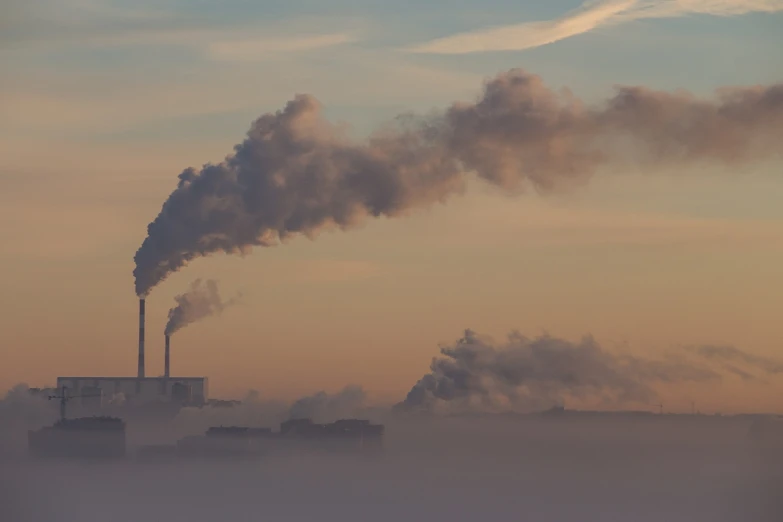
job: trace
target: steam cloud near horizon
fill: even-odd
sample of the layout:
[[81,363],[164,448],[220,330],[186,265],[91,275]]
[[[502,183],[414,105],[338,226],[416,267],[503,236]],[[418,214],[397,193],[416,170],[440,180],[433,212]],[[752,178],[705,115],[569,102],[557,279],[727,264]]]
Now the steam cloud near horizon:
[[[730,346],[702,346],[689,348],[685,353],[695,356],[695,360],[679,354],[656,360],[605,351],[591,336],[585,336],[578,343],[546,335],[531,339],[513,331],[503,344],[467,329],[463,336],[452,345],[440,347],[441,357],[433,358],[430,369],[412,388],[403,401],[395,406],[396,411],[465,412],[540,410],[563,404],[568,399],[598,399],[610,405],[648,404],[658,397],[655,385],[685,382],[703,382],[722,379],[726,371],[747,380],[756,379],[758,373],[775,375],[783,372],[783,363],[751,354]],[[718,363],[724,372],[715,369],[711,363]],[[743,364],[745,369],[738,368],[735,363]]]
[[366,393],[361,386],[349,385],[335,394],[329,394],[323,391],[299,399],[292,404],[288,412],[288,419],[310,418],[316,421],[324,420],[329,421],[351,416],[365,407]]
[[310,95],[298,95],[280,111],[263,115],[253,123],[244,141],[221,163],[186,169],[179,175],[179,182],[148,229],[148,234],[135,256],[135,291],[145,297],[157,284],[195,258],[218,252],[246,254],[255,246],[273,246],[300,233],[312,239],[326,229],[350,229],[370,217],[398,217],[412,209],[429,206],[463,190],[469,173],[512,193],[531,187],[544,193],[590,177],[598,168],[619,165],[628,161],[651,166],[712,160],[728,164],[754,161],[780,154],[779,137],[783,127],[783,84],[719,90],[716,100],[699,99],[688,94],[655,91],[642,87],[622,87],[600,107],[588,107],[568,92],[559,93],[546,86],[540,77],[516,68],[488,80],[477,102],[455,104],[433,117],[404,117],[374,133],[365,143],[352,142],[322,116],[320,103]]
[[[631,407],[657,400],[660,386],[686,382],[703,383],[715,382],[729,375],[759,382],[766,376],[776,377],[783,374],[783,362],[751,353],[732,346],[701,345],[663,354],[659,360],[606,350],[589,335],[576,342],[548,335],[530,338],[514,331],[501,343],[468,329],[455,343],[440,347],[441,356],[433,358],[429,371],[410,390],[404,400],[391,409],[396,412],[425,411],[431,413],[524,412],[542,411],[570,400],[598,401],[607,406]],[[312,418],[320,423],[360,414],[388,412],[387,408],[367,403],[367,392],[359,385],[348,385],[336,393],[318,392],[290,402],[264,398],[256,391],[249,392],[241,402],[241,408],[183,408],[181,415],[184,420],[198,418],[216,420],[219,416],[240,413],[248,418],[265,419],[273,425],[291,418]],[[38,424],[56,416],[56,405],[39,396],[31,396],[26,385],[17,385],[0,400],[0,423],[16,422]]]
[[[264,397],[256,390],[249,391],[238,404],[230,408],[208,405],[201,407],[184,407],[176,416],[171,427],[180,436],[203,433],[208,427],[218,425],[244,425],[276,428],[281,422],[296,418],[309,418],[316,422],[331,422],[338,419],[360,416],[364,418],[377,415],[377,409],[367,404],[365,390],[359,385],[349,385],[334,393],[320,391],[289,402]],[[9,444],[10,438],[23,439],[27,429],[36,429],[55,422],[59,415],[57,402],[47,400],[45,393],[32,394],[29,386],[21,382],[0,396],[0,448],[23,445],[22,440],[16,440],[14,444]]]
[[164,335],[171,335],[188,325],[210,316],[222,313],[225,308],[236,303],[237,297],[225,302],[220,297],[217,281],[213,280],[206,280],[202,285],[202,280],[198,279],[192,282],[188,290],[184,293],[175,297],[177,305],[168,311],[168,321],[165,327]]

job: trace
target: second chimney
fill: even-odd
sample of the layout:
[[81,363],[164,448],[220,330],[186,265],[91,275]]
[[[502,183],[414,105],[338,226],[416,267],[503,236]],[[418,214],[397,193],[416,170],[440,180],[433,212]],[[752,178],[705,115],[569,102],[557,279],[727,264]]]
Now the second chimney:
[[141,379],[145,377],[145,299],[139,299],[139,340],[138,363],[138,378]]
[[165,336],[165,341],[164,364],[164,378],[170,378],[170,337],[167,333]]

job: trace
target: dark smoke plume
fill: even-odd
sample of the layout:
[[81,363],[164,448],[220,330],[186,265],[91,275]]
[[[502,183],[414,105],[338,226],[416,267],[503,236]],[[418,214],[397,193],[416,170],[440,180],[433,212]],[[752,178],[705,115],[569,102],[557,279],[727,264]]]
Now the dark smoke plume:
[[632,160],[650,165],[710,159],[726,163],[755,161],[781,152],[779,140],[783,127],[783,85],[722,89],[714,101],[636,87],[622,87],[605,104],[591,109],[569,93],[558,93],[545,86],[540,77],[515,69],[489,80],[477,102],[453,104],[441,114],[427,118],[404,118],[375,133],[365,143],[354,143],[322,117],[320,102],[308,95],[298,95],[280,111],[263,115],[252,124],[245,140],[221,163],[186,169],[156,219],[148,227],[148,235],[135,255],[135,285],[138,296],[147,295],[153,287],[194,258],[218,252],[246,254],[256,245],[270,246],[298,234],[313,238],[326,229],[349,229],[369,217],[400,216],[410,209],[432,205],[462,191],[468,172],[513,193],[530,186],[545,193],[569,182],[588,179],[598,167]]
[[171,335],[187,325],[213,315],[219,314],[227,307],[235,303],[238,298],[223,302],[220,296],[216,280],[207,280],[203,286],[201,280],[197,279],[191,285],[188,291],[175,297],[177,305],[169,310],[167,323],[165,329],[165,335]]
[[[716,352],[710,347],[689,351],[698,357],[697,361],[678,356],[659,361],[607,352],[589,336],[576,343],[548,336],[531,339],[515,332],[510,335],[505,343],[498,345],[468,329],[454,345],[441,348],[442,357],[434,358],[431,364],[431,371],[415,384],[404,401],[396,406],[397,410],[433,410],[441,406],[451,410],[539,410],[562,404],[566,398],[597,398],[608,404],[649,403],[658,397],[652,385],[663,383],[698,382],[719,379],[723,376],[708,364],[713,358],[726,358],[743,363],[752,370],[768,371],[770,361],[747,354],[736,348]],[[743,378],[753,379],[753,373],[743,372]]]

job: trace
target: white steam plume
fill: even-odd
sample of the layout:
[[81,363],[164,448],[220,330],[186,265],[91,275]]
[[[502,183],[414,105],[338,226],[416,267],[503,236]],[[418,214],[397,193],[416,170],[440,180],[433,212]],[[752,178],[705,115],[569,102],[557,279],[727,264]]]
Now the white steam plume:
[[165,334],[170,335],[190,324],[210,316],[222,313],[225,308],[236,303],[237,297],[225,302],[221,299],[216,280],[206,280],[203,285],[201,280],[197,278],[191,285],[187,292],[175,297],[177,305],[168,311],[168,321],[165,328]]
[[[657,399],[656,385],[686,382],[704,382],[718,380],[728,373],[748,380],[757,378],[757,373],[768,374],[783,373],[783,364],[772,360],[744,352],[737,348],[706,346],[691,348],[662,360],[613,353],[605,350],[591,337],[586,336],[577,343],[547,335],[531,339],[514,331],[503,344],[466,329],[465,335],[452,345],[441,347],[441,356],[433,359],[430,369],[412,388],[403,402],[396,406],[397,411],[472,411],[541,410],[562,404],[568,399],[595,398],[612,405],[648,404]],[[726,363],[743,364],[742,369]]]

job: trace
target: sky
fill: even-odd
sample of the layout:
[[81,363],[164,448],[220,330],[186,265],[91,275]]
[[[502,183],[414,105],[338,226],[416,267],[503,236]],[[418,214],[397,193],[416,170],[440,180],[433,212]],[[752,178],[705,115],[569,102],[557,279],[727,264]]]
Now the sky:
[[[359,140],[401,112],[426,113],[479,95],[484,79],[518,66],[592,104],[608,98],[619,84],[708,95],[725,86],[765,85],[783,82],[783,2],[776,0],[653,0],[514,2],[504,0],[419,2],[211,1],[0,0],[0,288],[4,297],[0,310],[0,390],[18,383],[51,385],[58,375],[132,375],[136,369],[137,303],[133,287],[133,256],[184,168],[223,160],[260,114],[276,111],[296,94],[310,93],[323,103],[325,115]],[[225,296],[242,293],[240,304],[183,329],[172,338],[172,373],[209,376],[212,396],[239,396],[252,387],[267,396],[289,398],[357,383],[377,401],[398,401],[426,371],[440,344],[454,342],[467,327],[501,339],[511,330],[576,339],[590,333],[606,348],[650,356],[693,345],[728,344],[765,357],[782,357],[780,268],[783,257],[783,184],[780,157],[735,167],[712,165],[600,173],[584,186],[545,196],[532,191],[513,198],[479,182],[448,202],[401,218],[372,220],[356,230],[298,239],[240,256],[215,255],[195,261],[163,282],[147,300],[147,373],[162,373],[163,335],[168,310],[195,279],[217,279]],[[669,410],[690,410],[693,402],[706,411],[780,410],[781,379],[750,383],[729,378],[717,383],[674,386],[659,391]]]

